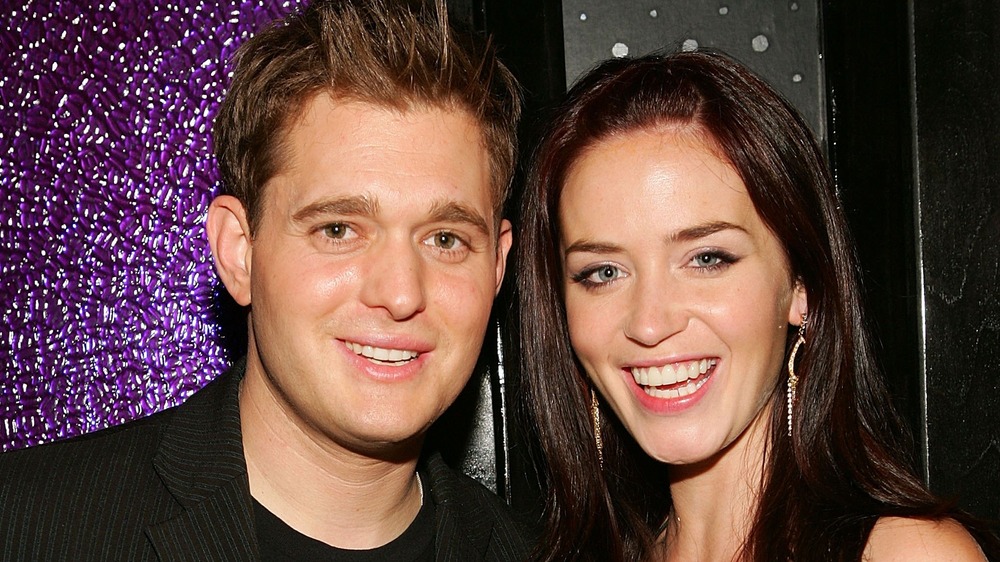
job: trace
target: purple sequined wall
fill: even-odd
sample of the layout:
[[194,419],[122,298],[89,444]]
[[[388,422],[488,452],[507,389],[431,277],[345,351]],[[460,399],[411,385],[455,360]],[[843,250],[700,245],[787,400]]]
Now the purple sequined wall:
[[179,403],[227,367],[228,358],[213,303],[219,290],[202,224],[218,178],[210,140],[211,124],[228,79],[227,60],[239,43],[266,22],[289,11],[298,1],[214,2],[207,0],[107,0],[88,3],[69,0],[14,0],[0,8],[0,132],[0,360],[3,369],[0,387],[0,450],[21,448],[122,423]]

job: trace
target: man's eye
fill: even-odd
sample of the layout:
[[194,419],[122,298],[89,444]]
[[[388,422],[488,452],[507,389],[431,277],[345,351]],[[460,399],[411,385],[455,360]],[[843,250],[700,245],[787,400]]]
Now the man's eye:
[[324,226],[322,230],[325,236],[332,239],[344,239],[350,231],[350,227],[343,223],[334,223],[329,225]]
[[462,245],[462,241],[456,234],[446,231],[440,231],[432,235],[426,242],[441,249],[448,250],[455,249]]

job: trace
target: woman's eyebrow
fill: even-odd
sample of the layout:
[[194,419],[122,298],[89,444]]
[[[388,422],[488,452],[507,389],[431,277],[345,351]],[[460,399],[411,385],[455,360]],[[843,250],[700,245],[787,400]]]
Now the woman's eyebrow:
[[736,230],[748,234],[747,230],[741,226],[724,221],[713,221],[686,228],[671,234],[668,239],[673,242],[680,241],[690,241],[697,240],[722,231],[729,230]]
[[[713,221],[680,230],[669,235],[667,242],[681,242],[697,240],[722,231],[733,230],[749,234],[742,226],[724,221]],[[604,242],[598,242],[584,239],[576,241],[568,246],[564,251],[565,255],[575,252],[605,254],[622,252],[624,248],[615,244]]]
[[569,254],[574,252],[593,253],[604,254],[621,252],[623,248],[614,244],[599,242],[595,242],[587,240],[579,240],[569,245],[564,251],[564,254]]

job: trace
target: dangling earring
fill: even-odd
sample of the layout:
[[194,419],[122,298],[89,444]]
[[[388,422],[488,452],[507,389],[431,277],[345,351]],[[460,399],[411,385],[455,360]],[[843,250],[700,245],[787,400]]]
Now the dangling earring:
[[599,464],[603,469],[603,445],[601,433],[601,422],[598,399],[592,387],[590,391],[591,399],[591,409],[593,429],[594,429],[595,440],[598,456]]
[[792,436],[793,410],[793,405],[795,401],[797,384],[799,379],[795,372],[794,367],[798,352],[800,348],[805,342],[805,336],[807,324],[807,316],[803,315],[801,324],[798,329],[797,339],[792,349],[787,365],[788,374],[787,387],[787,411],[788,435]]

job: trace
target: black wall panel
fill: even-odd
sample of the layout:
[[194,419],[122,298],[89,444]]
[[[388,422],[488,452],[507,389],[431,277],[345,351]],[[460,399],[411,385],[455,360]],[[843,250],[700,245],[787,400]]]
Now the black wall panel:
[[923,347],[928,473],[930,485],[939,492],[960,495],[962,504],[981,514],[1000,520],[1000,166],[1000,89],[1000,4],[992,0],[916,0],[912,1],[917,214],[921,283]]
[[827,0],[823,7],[829,156],[837,187],[856,243],[870,324],[874,327],[875,343],[895,404],[911,427],[915,467],[925,473],[926,443],[922,368],[919,359],[920,343],[918,273],[915,244],[916,237],[913,168],[912,95],[908,9],[904,2],[871,2],[867,0]]
[[666,0],[639,2],[632,0],[563,0],[562,4],[567,82],[571,83],[597,62],[616,56],[635,56],[659,50],[693,49],[698,47],[720,49],[741,61],[768,79],[804,114],[818,136],[825,136],[824,126],[818,4],[817,0],[787,1],[731,0],[688,0],[681,2]]

